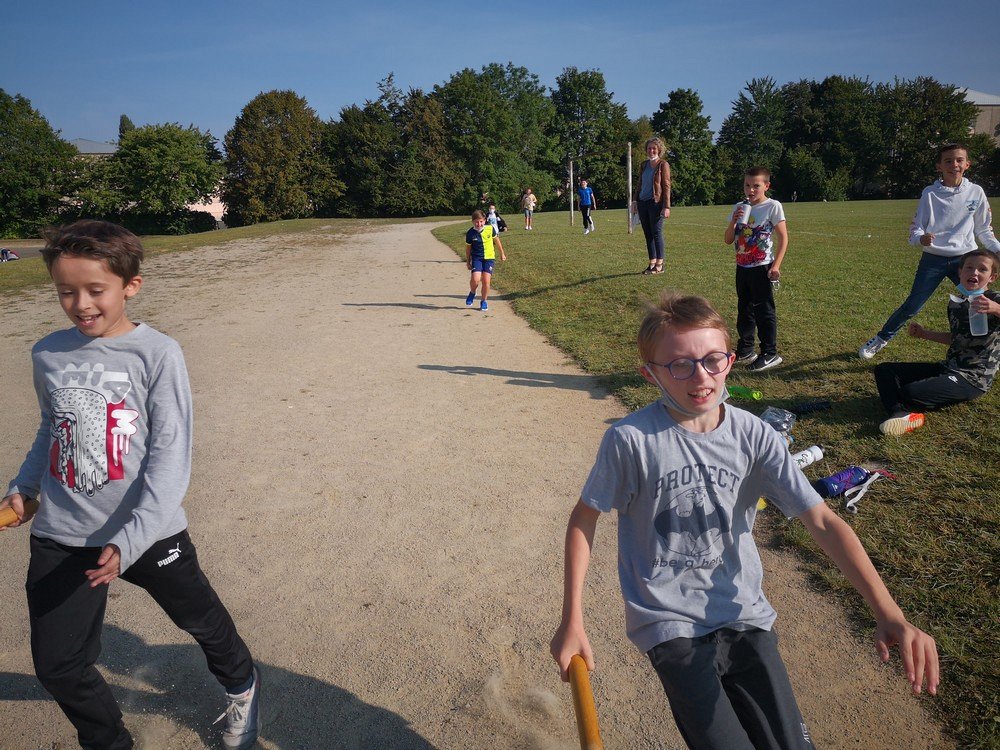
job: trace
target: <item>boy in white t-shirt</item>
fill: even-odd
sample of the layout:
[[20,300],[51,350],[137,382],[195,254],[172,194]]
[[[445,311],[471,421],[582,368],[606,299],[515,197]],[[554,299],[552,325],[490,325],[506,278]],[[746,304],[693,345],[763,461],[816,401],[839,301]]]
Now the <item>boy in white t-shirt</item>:
[[[749,218],[742,222],[745,203],[736,204],[725,233],[725,242],[736,246],[736,284],[738,300],[737,328],[739,339],[736,350],[737,361],[749,362],[748,370],[765,370],[780,364],[782,359],[777,352],[777,322],[773,288],[780,278],[780,269],[788,244],[787,230],[782,205],[765,194],[770,188],[770,171],[763,167],[752,167],[745,172],[744,193],[751,209]],[[755,331],[760,341],[760,355],[755,352]]]

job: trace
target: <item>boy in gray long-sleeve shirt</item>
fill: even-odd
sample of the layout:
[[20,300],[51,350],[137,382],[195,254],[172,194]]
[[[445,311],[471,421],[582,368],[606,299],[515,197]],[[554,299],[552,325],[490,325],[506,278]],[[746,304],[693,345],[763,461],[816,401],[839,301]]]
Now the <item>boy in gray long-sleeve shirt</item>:
[[32,654],[37,676],[73,723],[83,748],[129,749],[134,744],[108,686],[94,666],[100,650],[100,635],[110,582],[119,577],[147,590],[176,624],[194,636],[205,653],[210,669],[226,690],[228,702],[223,742],[232,749],[252,746],[259,732],[259,674],[230,616],[200,569],[182,506],[190,475],[192,427],[191,395],[183,355],[175,340],[127,317],[126,302],[142,288],[139,267],[144,253],[137,237],[116,224],[82,220],[49,234],[43,254],[63,309],[75,327],[46,335],[32,350],[34,381],[42,419],[33,445],[0,506],[13,508],[22,526],[33,518],[29,497],[41,500],[31,532],[31,554],[27,582]]

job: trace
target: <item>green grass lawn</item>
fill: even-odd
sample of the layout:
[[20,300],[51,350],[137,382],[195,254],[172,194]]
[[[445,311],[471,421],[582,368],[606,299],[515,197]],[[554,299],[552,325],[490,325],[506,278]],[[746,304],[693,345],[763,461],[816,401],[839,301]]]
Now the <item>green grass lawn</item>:
[[[846,515],[909,618],[936,637],[944,661],[940,696],[931,703],[965,748],[1000,748],[1000,674],[996,658],[1000,617],[1000,472],[997,461],[1000,438],[1000,385],[977,401],[930,414],[925,428],[901,438],[885,438],[876,428],[883,415],[870,372],[875,361],[931,361],[943,359],[946,347],[901,335],[871,363],[860,361],[856,352],[907,295],[920,252],[906,242],[915,201],[785,204],[790,241],[777,298],[781,367],[754,376],[738,366],[729,381],[762,389],[765,400],[747,405],[757,413],[768,405],[783,407],[814,398],[830,399],[832,409],[801,418],[794,428],[795,449],[821,444],[827,456],[806,471],[814,479],[854,464],[881,465],[898,475],[897,481],[877,483],[861,503],[858,516]],[[666,272],[658,277],[637,275],[648,264],[641,230],[628,237],[624,211],[596,211],[597,232],[583,237],[579,214],[573,228],[566,213],[537,213],[534,232],[525,232],[519,215],[507,216],[510,230],[501,236],[509,258],[494,275],[495,288],[529,323],[591,372],[604,377],[610,390],[631,410],[657,399],[657,392],[638,376],[635,337],[644,303],[668,287],[709,297],[735,329],[736,304],[733,250],[721,241],[730,207],[676,207],[665,224]],[[768,513],[768,528],[780,543],[797,545],[810,563],[819,583],[843,594],[864,628],[871,622],[860,598],[817,551],[802,526]],[[943,285],[916,319],[927,327],[946,331],[947,284]],[[464,257],[464,226],[439,228],[434,233]],[[456,277],[456,297],[466,282]]]

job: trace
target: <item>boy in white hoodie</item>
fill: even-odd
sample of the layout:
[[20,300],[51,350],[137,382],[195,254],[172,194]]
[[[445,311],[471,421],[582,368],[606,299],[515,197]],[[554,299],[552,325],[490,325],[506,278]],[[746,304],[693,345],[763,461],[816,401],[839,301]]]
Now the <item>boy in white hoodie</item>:
[[889,318],[879,332],[859,349],[859,356],[866,360],[873,358],[924,305],[945,277],[958,284],[958,271],[963,255],[977,249],[976,238],[987,249],[1000,256],[1000,243],[994,235],[991,225],[991,210],[985,193],[981,187],[963,178],[971,164],[966,146],[953,143],[941,147],[938,152],[936,166],[942,177],[923,190],[910,230],[909,244],[924,247],[909,296]]

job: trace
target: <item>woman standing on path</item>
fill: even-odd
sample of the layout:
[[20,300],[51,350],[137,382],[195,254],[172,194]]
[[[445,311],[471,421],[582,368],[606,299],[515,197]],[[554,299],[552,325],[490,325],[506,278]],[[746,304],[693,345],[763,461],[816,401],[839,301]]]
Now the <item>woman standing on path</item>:
[[639,190],[638,200],[632,203],[632,213],[638,213],[646,242],[649,259],[649,264],[642,274],[663,274],[664,256],[664,244],[662,232],[663,220],[670,217],[670,195],[671,181],[669,164],[661,157],[665,151],[665,146],[661,138],[655,137],[646,141],[645,148],[648,159],[644,161],[640,169]]

